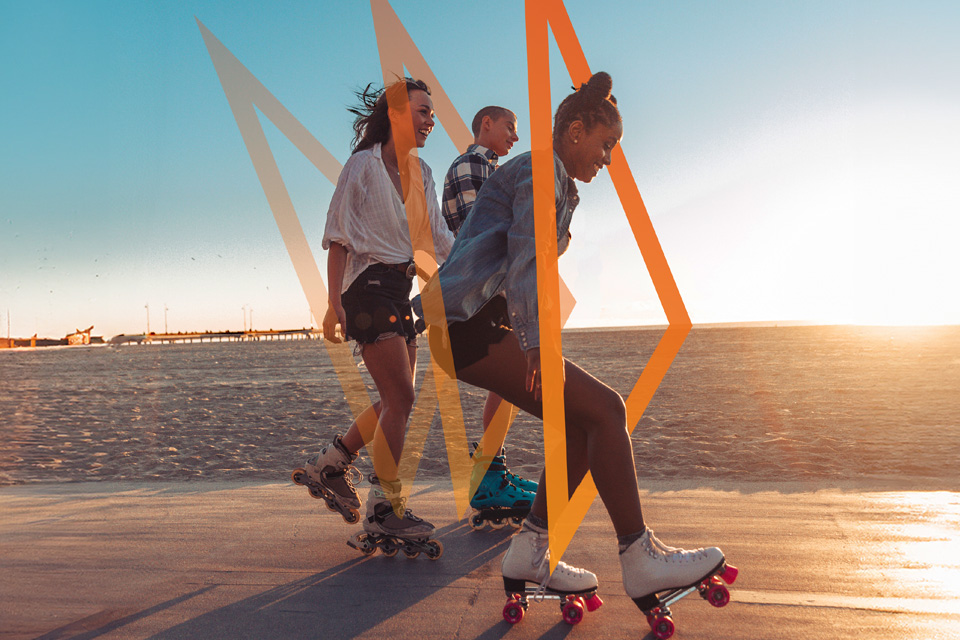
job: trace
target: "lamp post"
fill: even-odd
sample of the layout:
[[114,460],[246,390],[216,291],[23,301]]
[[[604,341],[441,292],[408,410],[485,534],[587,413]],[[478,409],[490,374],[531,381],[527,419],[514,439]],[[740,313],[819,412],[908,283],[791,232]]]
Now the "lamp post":
[[148,302],[145,306],[146,311],[147,327],[147,335],[151,334],[150,333],[150,319],[149,308],[149,304]]
[[166,304],[164,304],[164,333],[167,334],[169,333],[168,328],[167,320],[167,316],[168,308]]

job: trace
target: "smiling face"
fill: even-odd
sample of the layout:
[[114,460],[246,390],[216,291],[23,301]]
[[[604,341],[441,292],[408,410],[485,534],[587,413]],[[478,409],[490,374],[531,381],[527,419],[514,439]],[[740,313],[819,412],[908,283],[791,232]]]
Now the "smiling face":
[[477,138],[477,143],[491,150],[501,157],[506,156],[512,148],[513,144],[519,140],[517,133],[517,120],[515,115],[511,114],[494,118],[487,116],[483,118],[480,134]]
[[[412,119],[413,129],[416,146],[420,148],[424,147],[427,138],[435,126],[433,105],[431,97],[425,92],[421,90],[413,90],[408,93],[410,112]],[[397,127],[409,126],[408,113],[389,109],[392,135],[398,131]],[[401,137],[406,138],[406,134]]]
[[568,173],[572,178],[587,183],[597,176],[603,167],[610,164],[612,151],[622,137],[623,130],[620,121],[610,125],[601,122],[586,130],[580,120],[572,122],[562,141],[563,143],[557,151],[561,158]]

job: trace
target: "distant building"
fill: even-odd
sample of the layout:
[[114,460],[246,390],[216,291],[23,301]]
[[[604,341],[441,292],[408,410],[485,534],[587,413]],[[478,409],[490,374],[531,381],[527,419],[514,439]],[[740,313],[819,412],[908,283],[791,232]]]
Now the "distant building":
[[87,329],[82,331],[78,329],[75,333],[67,335],[65,338],[66,344],[71,345],[89,345],[91,342],[91,334],[93,327],[92,325]]

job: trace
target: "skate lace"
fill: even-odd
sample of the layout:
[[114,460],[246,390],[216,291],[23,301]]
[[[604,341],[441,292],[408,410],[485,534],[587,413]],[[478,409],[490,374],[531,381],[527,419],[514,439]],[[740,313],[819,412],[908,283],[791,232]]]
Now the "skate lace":
[[350,488],[355,488],[355,485],[360,483],[364,477],[361,471],[354,466],[350,465],[344,469],[344,479]]
[[549,562],[550,554],[548,540],[542,540],[539,535],[535,544],[535,554],[533,560],[533,564],[537,566],[536,580],[539,584],[533,595],[533,599],[539,602],[543,600],[547,586],[548,586],[551,576],[549,572]]
[[666,545],[654,536],[651,529],[645,545],[646,552],[653,558],[668,563],[682,563],[705,559],[707,556],[705,549],[687,550]]
[[582,574],[583,570],[569,565],[562,561],[559,561],[552,575],[549,571],[550,559],[549,542],[545,535],[538,535],[535,544],[535,554],[531,564],[537,566],[536,580],[539,584],[533,595],[533,599],[538,602],[542,601],[545,596],[545,592],[553,575],[557,573],[564,573],[573,576]]
[[[397,510],[403,513],[401,519],[408,520],[414,522],[422,522],[423,519],[413,514],[411,510],[406,508],[406,498],[401,498],[398,500],[399,504],[399,509]],[[391,504],[390,512],[396,513]]]

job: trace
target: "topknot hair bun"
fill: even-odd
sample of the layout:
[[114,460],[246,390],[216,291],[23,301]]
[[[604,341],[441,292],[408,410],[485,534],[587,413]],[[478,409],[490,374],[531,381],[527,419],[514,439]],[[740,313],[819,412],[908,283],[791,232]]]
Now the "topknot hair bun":
[[581,86],[581,89],[587,93],[593,98],[602,100],[609,99],[615,104],[617,102],[611,97],[612,85],[612,78],[608,73],[601,71],[594,74],[587,83]]

